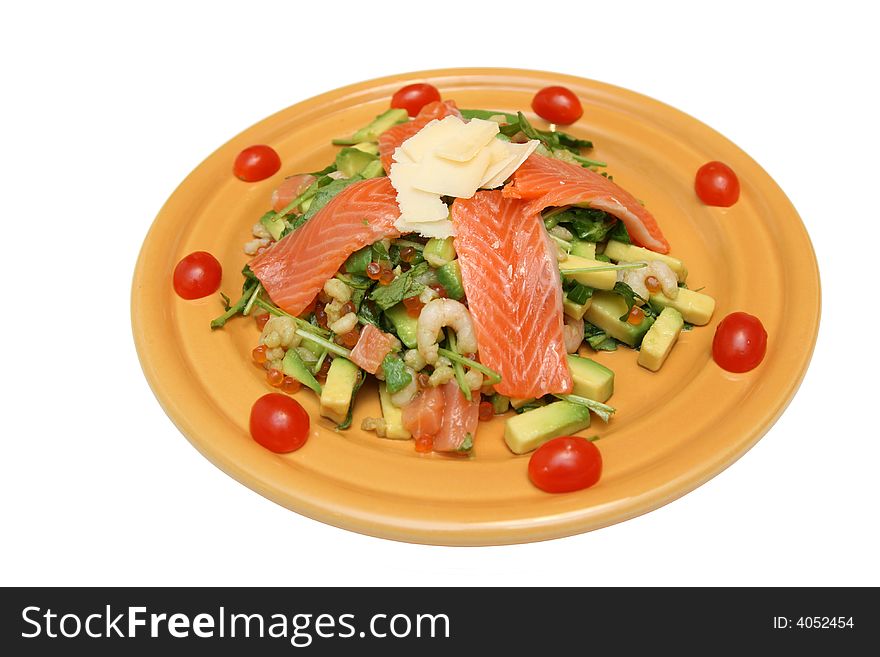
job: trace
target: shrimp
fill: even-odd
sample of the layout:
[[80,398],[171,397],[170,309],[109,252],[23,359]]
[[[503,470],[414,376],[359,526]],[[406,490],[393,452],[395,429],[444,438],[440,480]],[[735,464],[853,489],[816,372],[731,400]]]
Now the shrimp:
[[458,348],[461,353],[477,353],[478,347],[474,326],[468,309],[458,301],[446,298],[439,298],[431,301],[422,308],[418,321],[417,344],[419,352],[428,364],[434,364],[438,358],[438,347],[437,340],[440,330],[444,327],[450,327],[455,331],[457,340]]
[[676,298],[678,294],[678,277],[665,262],[659,261],[650,261],[643,268],[630,270],[623,270],[618,273],[618,278],[631,287],[636,294],[645,299],[649,299],[650,293],[645,284],[646,278],[653,277],[659,281],[663,294],[672,299]]
[[570,354],[576,353],[584,338],[584,323],[582,319],[576,320],[566,315],[564,318],[563,335],[566,352]]

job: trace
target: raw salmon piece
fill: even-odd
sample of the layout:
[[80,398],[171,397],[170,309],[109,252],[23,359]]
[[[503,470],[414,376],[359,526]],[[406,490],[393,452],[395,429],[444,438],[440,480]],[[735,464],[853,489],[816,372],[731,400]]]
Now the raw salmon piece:
[[315,176],[308,174],[298,174],[286,178],[273,192],[272,197],[272,207],[275,212],[281,212],[292,201],[299,196],[316,180]]
[[265,289],[274,303],[292,315],[298,315],[306,309],[328,279],[333,276],[351,253],[380,239],[398,237],[400,233],[393,225],[399,214],[395,190],[387,177],[378,177],[354,183],[345,188],[307,222],[250,262],[250,267]]
[[385,357],[395,348],[397,341],[395,337],[380,330],[372,324],[367,323],[364,327],[357,342],[351,352],[349,359],[367,372],[375,374]]
[[438,387],[429,387],[424,389],[408,404],[403,408],[402,417],[403,426],[415,438],[426,436],[434,437],[442,428],[445,397],[443,390]]
[[481,363],[499,373],[503,380],[494,387],[500,394],[518,398],[531,398],[550,393],[569,393],[572,388],[572,379],[567,365],[563,331],[563,306],[562,289],[555,248],[551,244],[538,214],[523,201],[503,197],[501,190],[479,191],[470,199],[457,199],[452,206],[451,217],[457,232],[454,242],[469,307],[475,327]]
[[457,451],[465,441],[469,433],[474,438],[479,421],[479,413],[480,395],[479,390],[472,391],[472,399],[469,403],[463,395],[457,382],[453,380],[448,382],[441,387],[444,395],[443,420],[439,433],[434,437],[433,447],[434,451],[443,452],[450,452]]
[[416,117],[407,123],[403,123],[392,127],[381,134],[378,140],[378,144],[381,162],[386,172],[390,172],[393,153],[402,143],[414,135],[432,120],[445,118],[450,115],[462,117],[453,100],[446,101],[436,101],[426,104]]
[[602,210],[622,220],[634,244],[665,254],[669,252],[670,247],[652,214],[645,209],[632,195],[607,178],[583,167],[538,154],[532,154],[513,175],[512,182],[504,188],[504,197],[532,200],[531,209],[538,213],[546,207],[582,204]]

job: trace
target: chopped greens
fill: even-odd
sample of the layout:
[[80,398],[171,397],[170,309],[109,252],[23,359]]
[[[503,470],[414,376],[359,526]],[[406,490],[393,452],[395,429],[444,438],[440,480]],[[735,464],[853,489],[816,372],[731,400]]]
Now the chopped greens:
[[408,372],[402,359],[397,354],[387,354],[383,360],[382,365],[385,377],[387,391],[393,394],[407,387],[412,381],[412,375]]
[[[464,397],[467,401],[471,401],[472,397],[470,388],[466,381],[464,369],[461,363],[457,361],[453,361],[453,369],[455,378]],[[457,354],[459,353],[457,347],[457,340],[455,334],[450,331],[447,340],[449,349]]]
[[[560,131],[542,131],[534,128],[522,112],[518,112],[515,120],[510,121],[499,128],[500,133],[508,137],[512,137],[521,131],[527,138],[539,140],[542,144],[552,152],[560,150],[564,150],[579,156],[579,150],[583,148],[590,149],[593,145],[591,141],[579,139]],[[510,119],[514,119],[513,115],[506,115]],[[597,167],[605,164],[596,163]]]
[[424,284],[417,281],[418,277],[428,271],[428,263],[422,263],[399,275],[388,285],[375,287],[369,297],[373,301],[383,310],[387,310],[404,299],[421,293],[424,288]]
[[592,297],[594,289],[588,286],[586,286],[576,281],[571,281],[566,283],[566,296],[568,300],[578,305],[583,305]]
[[614,217],[601,210],[589,208],[570,207],[559,213],[553,215],[557,223],[569,225],[571,231],[581,240],[591,242],[597,242],[604,241],[618,222]]
[[456,450],[457,452],[462,453],[466,453],[470,452],[473,448],[474,442],[472,434],[469,431],[465,436],[465,437],[461,444]]
[[628,244],[632,244],[631,239],[625,225],[622,221],[617,221],[610,230],[607,236],[608,239]]
[[626,321],[628,316],[632,309],[636,304],[637,299],[647,303],[647,300],[638,295],[631,287],[622,281],[616,282],[612,291],[613,292],[621,296],[627,304],[627,311],[619,319],[622,321]]
[[616,351],[618,345],[618,341],[608,335],[601,329],[590,323],[585,321],[584,324],[584,337],[589,346],[596,351]]
[[307,222],[313,216],[340,192],[352,183],[362,180],[361,176],[352,176],[354,177],[344,179],[332,180],[316,192],[312,201],[305,213],[294,222],[294,229]]

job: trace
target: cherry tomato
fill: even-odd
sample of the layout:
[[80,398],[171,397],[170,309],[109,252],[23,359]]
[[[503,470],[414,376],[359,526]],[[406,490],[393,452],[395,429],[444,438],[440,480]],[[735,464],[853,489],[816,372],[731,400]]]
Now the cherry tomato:
[[247,182],[254,182],[266,179],[278,172],[281,166],[281,159],[274,149],[266,145],[255,145],[242,150],[234,161],[233,172],[236,177]]
[[712,347],[713,358],[718,365],[728,371],[738,373],[749,371],[758,366],[762,361],[765,355],[767,347],[767,333],[758,317],[742,312],[733,312],[726,317],[717,325]]
[[734,171],[724,163],[717,161],[713,161],[705,164],[698,169],[695,179],[695,190],[698,197],[707,205],[722,207],[729,207],[738,201],[740,190],[740,184]]
[[404,86],[400,89],[392,96],[391,107],[394,108],[405,109],[410,117],[415,117],[425,105],[431,102],[440,101],[441,97],[440,93],[437,88],[429,84],[423,83],[417,83]]
[[583,108],[577,96],[568,88],[560,86],[551,86],[542,89],[535,95],[532,101],[532,109],[542,118],[552,123],[565,125],[573,123],[583,115]]
[[602,470],[602,459],[599,450],[592,442],[580,437],[568,436],[555,438],[545,443],[532,454],[528,468],[529,477],[534,485],[547,492],[554,493],[571,492],[592,486],[599,480]]
[[184,299],[191,300],[205,297],[214,293],[219,289],[222,275],[222,269],[220,264],[210,253],[199,251],[190,254],[183,258],[176,266],[173,273],[173,286],[177,294]]
[[307,440],[310,424],[309,416],[297,401],[283,394],[277,393],[269,393],[259,398],[253,405],[250,416],[250,432],[254,440],[265,448],[277,453],[287,453],[301,448]]

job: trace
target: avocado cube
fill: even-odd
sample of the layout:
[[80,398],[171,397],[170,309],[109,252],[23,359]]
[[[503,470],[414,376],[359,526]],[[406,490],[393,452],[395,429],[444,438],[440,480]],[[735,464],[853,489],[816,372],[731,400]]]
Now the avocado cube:
[[710,320],[715,308],[715,301],[713,297],[684,288],[679,288],[677,297],[672,299],[659,292],[651,295],[650,300],[653,305],[657,305],[663,308],[671,307],[679,311],[686,322],[701,326],[707,324]]
[[687,269],[681,260],[640,247],[620,242],[611,239],[607,244],[605,250],[605,255],[616,262],[640,262],[661,261],[668,265],[676,274],[680,283],[686,280],[688,273]]
[[410,316],[402,301],[385,311],[386,316],[393,326],[397,336],[406,347],[414,349],[417,345],[417,337],[418,319]]
[[408,120],[408,112],[404,109],[398,109],[392,108],[377,116],[371,123],[355,132],[351,140],[352,142],[376,141],[383,132],[396,124],[404,122]]
[[661,368],[676,342],[682,330],[684,321],[680,312],[674,308],[666,307],[660,314],[655,322],[644,336],[637,361],[639,365],[655,372]]
[[331,363],[320,398],[320,414],[339,424],[345,421],[352,399],[353,392],[358,380],[359,368],[350,361],[340,357],[335,357]]
[[576,256],[590,260],[596,260],[596,243],[578,240],[572,241],[572,246],[570,254]]
[[524,454],[535,449],[552,438],[574,433],[590,426],[590,413],[587,407],[567,401],[557,401],[546,406],[525,412],[507,420],[505,426],[504,439],[510,450],[516,454]]
[[437,268],[436,273],[439,283],[443,286],[447,293],[448,297],[454,300],[460,300],[465,296],[465,292],[461,276],[461,271],[459,261],[455,259]]
[[564,314],[576,320],[582,319],[587,310],[590,306],[592,302],[592,297],[588,299],[584,304],[577,304],[572,301],[566,296],[563,301],[563,308]]
[[384,420],[386,425],[385,432],[385,437],[389,439],[402,440],[411,439],[411,433],[403,427],[402,414],[402,409],[394,405],[391,400],[391,395],[388,391],[386,386],[383,382],[379,387],[380,403]]
[[453,242],[453,238],[432,238],[428,240],[423,251],[423,258],[430,264],[435,267],[439,267],[451,261],[456,257],[456,253]]
[[378,160],[378,156],[353,147],[347,147],[340,150],[336,157],[336,166],[338,171],[348,178],[358,175],[370,164]]
[[592,297],[592,303],[584,315],[584,319],[601,329],[610,336],[615,338],[633,347],[637,346],[654,321],[652,317],[645,316],[640,324],[634,326],[627,321],[623,321],[619,318],[627,313],[627,304],[620,295],[605,291],[595,291]]
[[564,278],[575,280],[586,286],[601,290],[612,290],[617,280],[617,272],[613,270],[594,271],[571,273],[564,273],[567,270],[585,268],[604,267],[608,267],[608,263],[603,262],[592,259],[583,258],[575,255],[569,255],[566,259],[560,262],[560,268],[563,272]]
[[608,368],[588,358],[581,357],[573,354],[568,354],[567,360],[574,384],[572,394],[600,402],[605,402],[612,396],[614,387],[614,372]]

